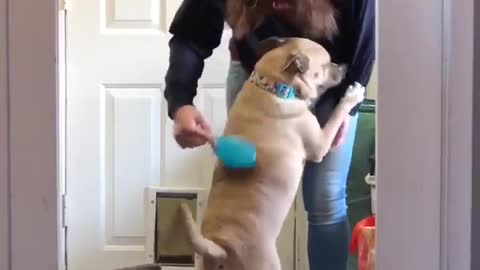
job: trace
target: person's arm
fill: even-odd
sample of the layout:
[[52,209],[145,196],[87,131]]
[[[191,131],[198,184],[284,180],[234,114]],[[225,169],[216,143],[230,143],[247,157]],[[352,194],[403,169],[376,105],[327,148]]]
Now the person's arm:
[[168,103],[168,115],[172,119],[177,109],[184,105],[192,105],[197,91],[198,80],[202,74],[204,67],[204,60],[212,55],[213,50],[220,44],[224,26],[224,16],[225,0],[184,0],[173,20],[169,32],[174,35],[169,42],[170,52],[169,65],[165,79],[166,84],[165,97]]
[[[345,89],[357,82],[366,87],[371,76],[375,58],[375,0],[361,0],[359,1],[351,1],[355,6],[353,12],[353,31],[354,37],[352,40],[352,46],[353,52],[351,61],[348,66],[348,70],[343,85]],[[356,106],[349,114],[353,116],[357,113],[359,106]]]

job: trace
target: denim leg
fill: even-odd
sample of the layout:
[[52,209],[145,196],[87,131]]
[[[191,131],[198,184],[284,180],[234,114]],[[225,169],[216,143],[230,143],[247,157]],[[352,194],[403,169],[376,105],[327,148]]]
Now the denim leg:
[[227,111],[229,111],[233,104],[236,97],[242,88],[245,81],[248,79],[249,75],[245,70],[239,61],[232,60],[230,64],[227,77],[226,88],[226,99]]
[[304,172],[302,185],[305,208],[308,213],[308,251],[310,270],[345,270],[348,256],[349,226],[347,219],[346,190],[346,183],[352,155],[358,116],[351,117],[349,128],[344,143],[328,154],[321,163],[317,163],[307,162]]

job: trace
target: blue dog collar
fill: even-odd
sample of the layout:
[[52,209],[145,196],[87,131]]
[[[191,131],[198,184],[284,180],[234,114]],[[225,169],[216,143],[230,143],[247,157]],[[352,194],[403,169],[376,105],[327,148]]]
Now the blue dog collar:
[[271,82],[267,77],[259,75],[257,72],[253,71],[249,78],[249,82],[253,83],[260,88],[283,99],[292,99],[296,98],[297,94],[295,88],[289,85],[282,83],[275,82]]

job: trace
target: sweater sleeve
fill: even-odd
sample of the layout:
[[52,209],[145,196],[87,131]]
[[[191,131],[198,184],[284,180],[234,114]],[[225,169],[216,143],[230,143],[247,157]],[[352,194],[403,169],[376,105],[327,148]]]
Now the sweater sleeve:
[[[346,78],[341,86],[345,89],[350,85],[357,82],[364,86],[367,85],[371,76],[375,58],[375,0],[361,0],[359,1],[353,1],[355,6],[353,12],[353,27],[352,51],[353,49],[352,56],[346,76]],[[357,113],[359,106],[356,106],[349,114],[354,115]]]
[[224,26],[224,16],[225,0],[184,0],[177,12],[168,31],[173,35],[169,43],[170,50],[169,65],[165,79],[166,86],[164,94],[168,104],[168,114],[171,119],[180,106],[193,104],[193,100],[197,92],[198,81],[202,74],[204,67],[204,60],[212,55],[213,50],[220,44]]

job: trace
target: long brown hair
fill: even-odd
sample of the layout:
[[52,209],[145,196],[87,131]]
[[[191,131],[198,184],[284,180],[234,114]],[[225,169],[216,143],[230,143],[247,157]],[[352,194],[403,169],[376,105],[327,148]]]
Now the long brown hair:
[[[315,39],[320,38],[332,39],[338,31],[336,19],[336,10],[333,1],[340,1],[338,0],[287,0],[292,7],[283,17],[287,23],[296,28],[303,37]],[[247,12],[248,20],[252,26],[256,25],[262,21],[265,15],[271,15],[273,12],[273,0],[227,0],[226,17],[227,23],[233,28],[243,12],[246,8]],[[254,7],[246,7],[252,2],[256,3]]]
[[336,10],[333,4],[333,0],[290,0],[294,2],[293,11],[293,21],[290,22],[302,33],[304,37],[313,38],[324,38],[331,39],[338,31],[338,27],[336,21]]

